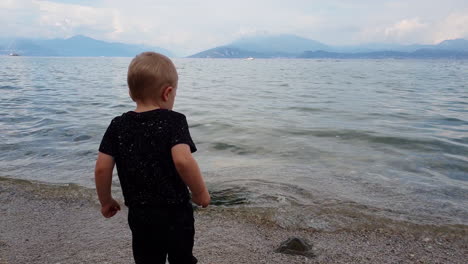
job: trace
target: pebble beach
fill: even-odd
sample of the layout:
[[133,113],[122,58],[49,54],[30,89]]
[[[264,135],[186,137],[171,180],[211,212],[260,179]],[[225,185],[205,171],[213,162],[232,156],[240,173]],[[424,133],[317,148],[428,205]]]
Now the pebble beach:
[[[330,232],[306,229],[283,228],[261,217],[249,217],[242,213],[243,207],[234,208],[219,206],[212,206],[206,209],[197,209],[195,214],[196,224],[196,236],[194,252],[200,263],[214,264],[227,263],[464,263],[468,257],[468,228],[464,226],[445,226],[440,228],[406,223],[393,223],[398,229],[389,225],[379,228],[370,226]],[[131,235],[127,223],[127,210],[124,206],[114,218],[106,219],[100,215],[98,202],[93,190],[73,185],[55,185],[5,178],[1,178],[0,183],[0,264],[27,263],[133,263],[131,247]],[[274,252],[279,245],[290,237],[299,237],[311,243],[315,257],[288,255]]]

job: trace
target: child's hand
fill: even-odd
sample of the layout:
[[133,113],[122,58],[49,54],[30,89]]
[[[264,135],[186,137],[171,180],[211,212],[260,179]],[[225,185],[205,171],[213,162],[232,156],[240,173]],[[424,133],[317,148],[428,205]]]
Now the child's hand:
[[110,201],[105,204],[104,203],[101,207],[101,212],[104,217],[109,218],[115,215],[117,212],[121,210],[119,203],[113,199],[110,200]]
[[192,201],[196,204],[203,207],[204,208],[206,208],[209,204],[211,200],[209,193],[206,190],[205,192],[197,193],[199,194],[192,193]]

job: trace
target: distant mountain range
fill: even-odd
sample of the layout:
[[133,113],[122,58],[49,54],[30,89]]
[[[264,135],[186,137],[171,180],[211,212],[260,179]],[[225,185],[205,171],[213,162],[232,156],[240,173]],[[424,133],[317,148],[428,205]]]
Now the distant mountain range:
[[331,46],[312,40],[292,35],[277,35],[275,36],[255,36],[242,38],[227,45],[217,47],[189,56],[192,58],[245,58],[249,57],[258,58],[447,58],[468,59],[468,41],[463,39],[446,40],[436,45],[404,45],[379,43],[375,43],[352,46]]
[[419,49],[412,52],[390,51],[361,52],[357,53],[341,53],[337,52],[317,51],[306,51],[296,57],[299,58],[313,58],[320,59],[324,58],[347,59],[379,59],[388,58],[403,59],[407,58],[420,59],[468,59],[468,52],[464,51],[451,50],[435,49],[425,48],[427,49]]
[[83,57],[96,57],[100,56],[113,57],[132,57],[141,52],[151,50],[170,56],[174,55],[168,50],[158,47],[153,47],[142,45],[127,44],[121,43],[107,42],[80,35],[65,39],[32,39],[20,38],[14,39],[8,38],[0,39],[0,55],[6,55],[11,53],[15,53],[24,56],[60,56]]
[[[435,45],[406,45],[379,43],[374,43],[351,46],[331,46],[312,40],[294,35],[285,35],[260,35],[241,38],[227,45],[217,47],[189,56],[191,58],[246,58],[250,57],[257,58],[340,58],[344,59],[349,58],[445,58],[468,59],[468,41],[463,39],[447,40]],[[173,57],[174,53],[164,48],[102,41],[85,36],[78,35],[67,39],[54,39],[0,38],[0,55],[6,55],[13,53],[23,56],[52,56],[95,57],[99,56],[114,57],[132,57],[141,52],[151,50]]]

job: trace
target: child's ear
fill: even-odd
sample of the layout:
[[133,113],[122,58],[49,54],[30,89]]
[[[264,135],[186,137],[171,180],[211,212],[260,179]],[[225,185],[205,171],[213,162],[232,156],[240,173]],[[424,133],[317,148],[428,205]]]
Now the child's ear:
[[166,101],[170,100],[169,99],[169,96],[171,92],[172,92],[174,88],[171,86],[166,86],[168,87],[164,88],[162,96],[163,96],[163,100]]

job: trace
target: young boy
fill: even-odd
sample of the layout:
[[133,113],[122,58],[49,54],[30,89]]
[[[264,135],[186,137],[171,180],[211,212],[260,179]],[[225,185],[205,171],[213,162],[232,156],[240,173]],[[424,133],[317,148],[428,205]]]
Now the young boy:
[[185,116],[172,110],[176,94],[178,79],[177,71],[171,60],[163,55],[151,52],[144,52],[133,59],[129,66],[127,80],[129,88],[129,95],[136,104],[136,109],[114,118],[105,133],[99,148],[95,171],[95,182],[103,216],[107,218],[114,216],[120,209],[120,205],[111,197],[112,171],[116,164],[126,206],[129,208],[128,222],[132,233],[132,246],[135,263],[165,263],[167,255],[170,263],[197,263],[197,259],[192,254],[194,239],[194,224],[193,211],[187,186],[192,194],[192,201],[201,207],[207,207],[210,202],[210,197],[198,166],[191,153],[195,152],[196,148],[191,138]]

